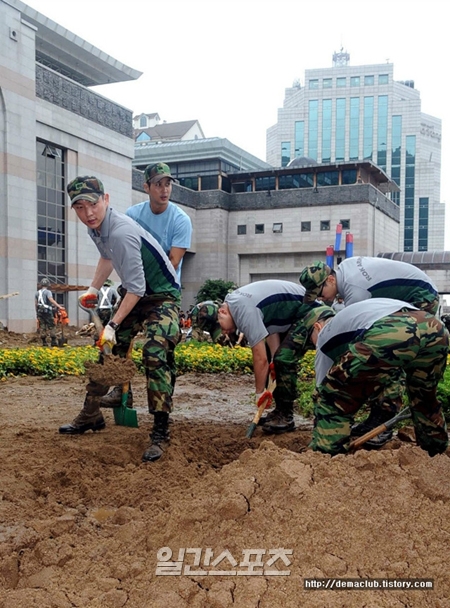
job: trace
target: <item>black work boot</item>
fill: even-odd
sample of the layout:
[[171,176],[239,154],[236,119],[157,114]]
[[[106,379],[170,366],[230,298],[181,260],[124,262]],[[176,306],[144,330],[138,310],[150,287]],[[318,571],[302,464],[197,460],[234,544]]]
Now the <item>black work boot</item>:
[[142,462],[152,462],[157,460],[163,455],[163,448],[169,443],[170,437],[168,425],[169,425],[169,413],[157,411],[154,414],[154,424],[152,433],[150,436],[151,444],[144,453],[142,457]]
[[83,408],[75,419],[71,423],[64,425],[59,428],[59,433],[64,434],[82,434],[88,430],[97,431],[105,428],[105,422],[102,414],[99,408],[99,398],[91,395],[86,395],[85,402]]
[[[107,395],[103,396],[100,400],[100,407],[114,408],[122,406],[122,386],[120,385],[114,387]],[[129,389],[127,403],[127,407],[133,407],[133,396],[130,384]]]
[[[351,437],[359,437],[365,434],[391,419],[395,414],[379,407],[378,405],[373,405],[366,420],[360,423],[353,425],[351,429]],[[362,447],[370,449],[376,449],[381,447],[393,438],[393,431],[388,429],[365,443]]]
[[294,406],[292,402],[287,404],[277,404],[274,410],[270,414],[270,418],[262,427],[264,432],[272,434],[281,434],[287,432],[295,431],[294,414],[293,412]]
[[278,414],[276,407],[274,409],[270,411],[265,415],[261,417],[258,423],[258,426],[262,426],[267,423],[271,422]]

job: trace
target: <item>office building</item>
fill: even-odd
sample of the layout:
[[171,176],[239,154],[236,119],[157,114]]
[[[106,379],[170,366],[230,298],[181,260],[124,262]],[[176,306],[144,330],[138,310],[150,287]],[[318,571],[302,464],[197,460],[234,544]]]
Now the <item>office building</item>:
[[370,160],[386,172],[399,187],[400,191],[389,194],[400,210],[399,252],[442,250],[444,246],[445,208],[440,199],[441,147],[441,120],[422,111],[420,94],[412,80],[394,81],[394,65],[390,63],[371,65],[351,66],[349,54],[342,51],[333,55],[333,64],[330,68],[306,70],[303,87],[299,81],[286,90],[283,107],[279,109],[277,123],[267,130],[267,161],[274,166],[285,167],[295,158],[306,156],[322,163],[334,163]]

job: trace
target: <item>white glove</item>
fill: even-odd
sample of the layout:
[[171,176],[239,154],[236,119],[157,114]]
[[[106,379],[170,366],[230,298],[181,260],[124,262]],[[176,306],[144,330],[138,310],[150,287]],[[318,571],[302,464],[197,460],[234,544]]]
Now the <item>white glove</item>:
[[117,343],[115,330],[108,324],[103,330],[101,334],[97,343],[101,349],[106,343],[111,347]]
[[98,303],[98,295],[99,291],[94,287],[90,286],[89,289],[78,297],[79,304],[82,308],[87,309],[92,309],[97,307]]

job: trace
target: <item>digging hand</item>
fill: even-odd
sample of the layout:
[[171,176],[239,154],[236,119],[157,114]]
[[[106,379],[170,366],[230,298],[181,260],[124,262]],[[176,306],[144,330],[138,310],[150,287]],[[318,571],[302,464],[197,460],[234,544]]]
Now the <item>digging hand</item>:
[[267,409],[271,406],[273,399],[272,391],[266,390],[261,393],[255,395],[255,404],[258,410],[261,406],[262,406],[264,402],[266,402],[265,409]]
[[99,348],[103,350],[105,346],[109,347],[110,349],[117,343],[115,330],[108,324],[102,331],[96,344]]
[[87,309],[92,309],[97,307],[98,303],[98,290],[90,285],[89,289],[78,297],[79,304],[82,308]]

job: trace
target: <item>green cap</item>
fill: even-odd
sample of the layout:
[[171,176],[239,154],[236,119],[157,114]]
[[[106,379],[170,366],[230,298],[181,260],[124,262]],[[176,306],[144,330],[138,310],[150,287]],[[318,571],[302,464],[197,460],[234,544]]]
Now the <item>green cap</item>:
[[155,164],[147,166],[144,173],[145,181],[146,182],[158,183],[161,179],[166,178],[173,180],[176,179],[171,175],[170,168],[166,163],[160,162]]
[[198,304],[192,309],[191,314],[192,322],[193,326],[196,326],[202,330],[209,332],[213,341],[216,342],[222,332],[222,330],[218,321],[218,315],[219,303],[212,301],[205,301]]
[[304,286],[306,291],[303,300],[305,303],[309,303],[315,300],[319,294],[323,285],[331,272],[331,268],[323,262],[317,261],[312,264],[304,268],[301,273],[298,281]]
[[68,194],[71,200],[71,205],[80,200],[85,200],[91,202],[97,202],[98,199],[105,194],[104,188],[102,182],[97,178],[93,176],[83,176],[81,177],[77,177],[68,184],[67,189]]
[[335,311],[330,307],[326,305],[320,305],[312,308],[305,316],[302,321],[302,323],[306,329],[309,335],[313,328],[314,323],[325,319],[331,317],[335,316]]

